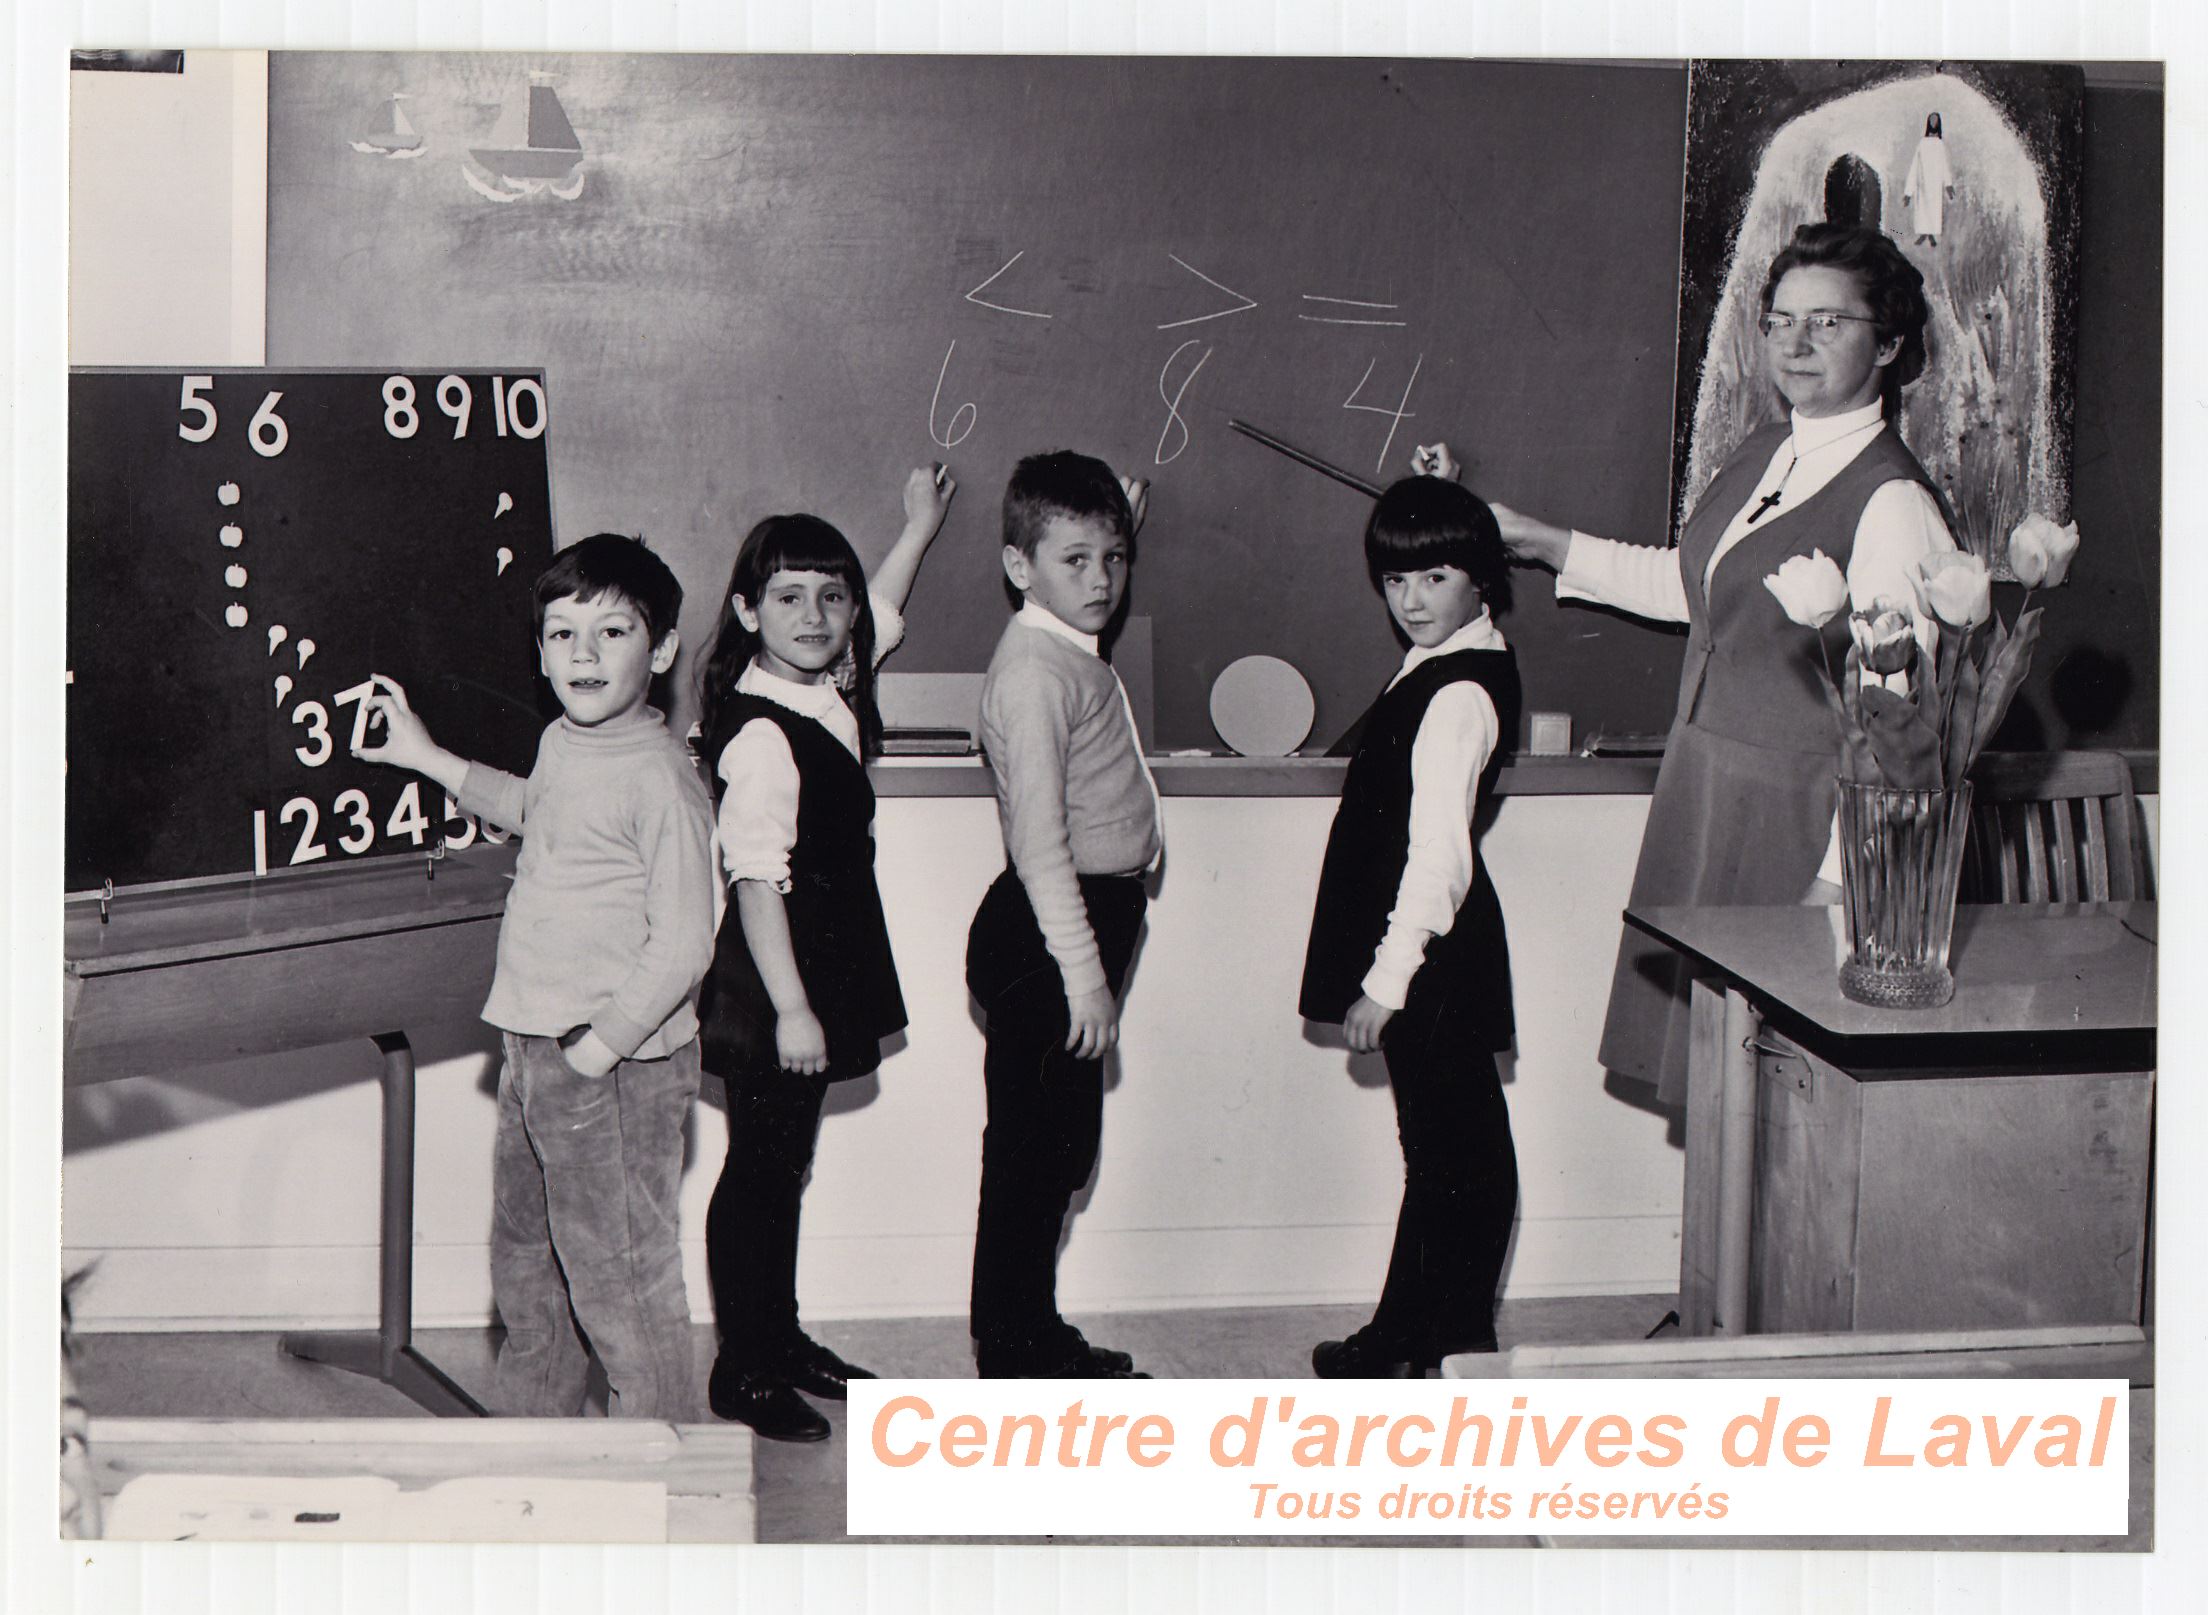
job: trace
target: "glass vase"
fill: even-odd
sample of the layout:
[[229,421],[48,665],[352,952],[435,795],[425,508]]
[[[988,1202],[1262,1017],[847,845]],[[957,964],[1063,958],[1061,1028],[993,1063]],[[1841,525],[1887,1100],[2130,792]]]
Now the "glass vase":
[[1859,1003],[1901,1008],[1933,1008],[1951,1001],[1955,988],[1948,964],[1964,843],[1968,830],[1972,789],[1968,781],[1955,789],[1906,789],[1841,780],[1838,813],[1845,915],[1850,951],[1838,974],[1843,995]]

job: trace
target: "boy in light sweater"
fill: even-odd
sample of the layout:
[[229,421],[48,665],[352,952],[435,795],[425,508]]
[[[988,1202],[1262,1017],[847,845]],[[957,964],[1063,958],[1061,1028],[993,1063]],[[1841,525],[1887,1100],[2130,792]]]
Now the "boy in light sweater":
[[504,1034],[493,1173],[492,1283],[505,1334],[495,1368],[494,1410],[523,1416],[566,1417],[581,1412],[591,1353],[606,1371],[611,1415],[684,1421],[696,1415],[689,1313],[677,1239],[682,1130],[701,1083],[695,992],[713,954],[711,805],[687,751],[647,701],[651,681],[675,662],[681,587],[667,566],[635,539],[603,533],[565,549],[535,584],[540,664],[564,711],[546,730],[526,781],[437,747],[396,683],[379,675],[371,703],[389,738],[357,755],[423,773],[468,811],[522,834],[522,848],[499,936],[496,974],[482,1017]]
[[1003,565],[1022,601],[992,658],[982,697],[981,732],[994,780],[1009,865],[984,896],[970,931],[966,979],[985,1013],[987,1115],[971,1297],[971,1328],[983,1377],[1136,1378],[1129,1355],[1092,1346],[1058,1314],[1055,1291],[1057,1247],[1067,1209],[1095,1166],[1100,1136],[1104,1055],[1116,1044],[1120,995],[1148,902],[1143,880],[1161,857],[1161,811],[1124,688],[1097,646],[1123,600],[1145,485],[1121,481],[1098,459],[1062,451],[1020,461],[1005,494]]

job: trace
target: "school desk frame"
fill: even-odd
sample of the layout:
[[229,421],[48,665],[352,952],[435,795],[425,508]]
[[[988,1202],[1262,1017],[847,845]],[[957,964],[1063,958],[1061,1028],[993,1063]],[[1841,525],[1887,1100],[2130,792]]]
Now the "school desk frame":
[[372,1377],[439,1415],[482,1416],[487,1410],[411,1344],[415,1099],[415,1066],[404,1026],[473,1022],[489,990],[512,864],[512,849],[482,848],[440,859],[393,858],[275,878],[226,880],[118,893],[104,905],[96,899],[73,899],[67,906],[64,937],[65,1083],[75,1086],[370,1038],[379,1050],[382,1133],[378,1327],[375,1331],[308,1331],[283,1334],[278,1348],[290,1355]]
[[1954,1001],[1938,1010],[1892,1010],[1850,1003],[1837,990],[1837,910],[1818,907],[1653,907],[1627,910],[1628,922],[1684,954],[1694,970],[1680,1287],[1681,1326],[1690,1334],[2012,1327],[2139,1322],[2146,1310],[2155,1034],[2156,905],[2138,901],[2063,905],[1965,905],[1957,910]]

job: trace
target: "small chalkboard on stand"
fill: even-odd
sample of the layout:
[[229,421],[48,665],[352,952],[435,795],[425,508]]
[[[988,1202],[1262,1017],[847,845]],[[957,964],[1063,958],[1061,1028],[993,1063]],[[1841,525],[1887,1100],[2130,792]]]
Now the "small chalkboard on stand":
[[[474,1016],[490,983],[506,889],[506,830],[475,822],[424,780],[352,757],[369,732],[370,673],[398,678],[440,741],[469,757],[525,772],[541,729],[531,584],[552,555],[547,393],[541,373],[80,372],[71,376],[66,881],[71,894],[63,955],[66,1080],[97,1082],[368,1037],[381,1055],[382,1171],[378,1329],[285,1334],[289,1354],[372,1376],[438,1414],[479,1415],[485,1408],[411,1344],[415,1069],[406,1027]],[[473,846],[444,880],[435,877],[444,853]]]
[[530,585],[552,555],[546,390],[542,373],[233,372],[81,372],[70,378],[66,889],[86,892],[430,851],[495,833],[464,818],[429,784],[349,755],[365,733],[370,671],[397,677],[444,745],[503,767],[526,771],[546,716],[538,704]]

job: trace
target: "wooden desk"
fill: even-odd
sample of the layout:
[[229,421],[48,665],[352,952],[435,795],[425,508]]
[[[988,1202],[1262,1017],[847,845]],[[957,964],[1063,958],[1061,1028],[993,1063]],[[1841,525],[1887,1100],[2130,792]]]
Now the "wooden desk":
[[1838,992],[1838,911],[1816,907],[1629,909],[1626,920],[1681,951],[1706,975],[1694,987],[1680,1309],[1688,1333],[2042,1326],[2137,1321],[2143,1300],[2155,1045],[2156,915],[2154,903],[1964,907],[1957,912],[1954,1001],[1936,1010],[1884,1010],[1849,1002]]
[[410,1345],[414,1150],[414,1062],[402,1025],[475,1020],[488,992],[513,857],[510,849],[479,848],[437,861],[393,860],[269,878],[120,893],[109,903],[106,924],[94,899],[71,901],[65,917],[65,1083],[93,1083],[370,1037],[383,1055],[379,1329],[374,1332],[300,1332],[281,1337],[287,1353],[378,1378],[437,1414],[481,1414],[486,1410]]

